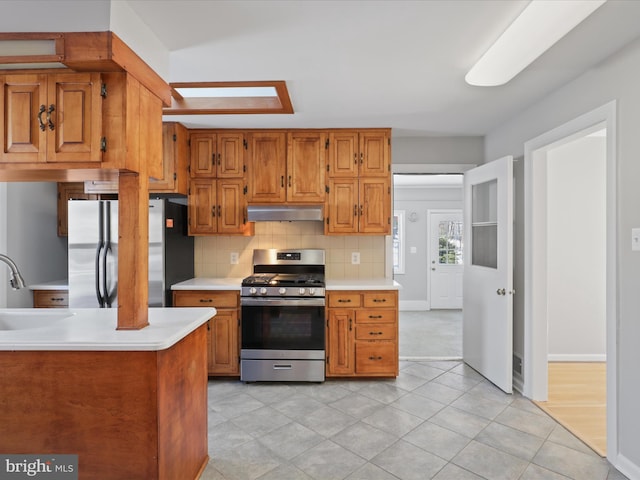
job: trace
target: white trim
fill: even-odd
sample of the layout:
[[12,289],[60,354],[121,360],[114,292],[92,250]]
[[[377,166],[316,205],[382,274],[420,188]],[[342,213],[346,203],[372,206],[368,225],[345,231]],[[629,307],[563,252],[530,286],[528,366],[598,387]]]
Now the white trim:
[[477,166],[476,164],[392,164],[392,173],[413,174],[458,174],[463,173]]
[[618,470],[629,479],[640,479],[640,467],[634,463],[622,454],[618,453],[613,459],[608,453],[607,457],[616,468]]
[[605,127],[607,132],[606,149],[606,211],[607,215],[606,236],[606,270],[607,388],[607,447],[608,457],[611,462],[618,457],[617,425],[618,421],[617,404],[617,305],[617,159],[616,145],[617,141],[616,120],[617,104],[614,100],[537,137],[525,143],[524,188],[525,192],[525,260],[524,377],[523,395],[536,400],[546,400],[548,376],[547,364],[548,348],[546,309],[546,279],[545,262],[533,262],[534,258],[546,258],[546,154],[548,150]]
[[607,358],[606,354],[548,354],[548,362],[606,362]]
[[[8,230],[7,223],[7,213],[8,205],[7,184],[0,181],[0,252],[6,253],[8,248],[7,241],[7,234]],[[8,275],[4,272],[0,272],[0,308],[4,308],[7,307],[7,303]]]
[[426,311],[430,310],[429,306],[429,302],[424,300],[399,300],[399,311]]

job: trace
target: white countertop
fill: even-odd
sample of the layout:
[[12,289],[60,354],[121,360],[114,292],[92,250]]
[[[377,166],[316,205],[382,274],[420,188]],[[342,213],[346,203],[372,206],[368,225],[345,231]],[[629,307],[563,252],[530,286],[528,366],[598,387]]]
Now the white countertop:
[[[338,280],[326,279],[326,290],[398,290],[403,287],[396,281],[392,279],[340,279]],[[172,285],[171,290],[241,290],[241,286],[242,278],[227,278],[199,277],[191,279]]]
[[[217,314],[215,308],[188,307],[190,308],[149,308],[149,325],[139,330],[117,330],[117,309],[0,309],[0,351],[26,350],[51,351],[157,351],[169,348]],[[10,324],[31,327],[33,328],[5,329]]]
[[29,285],[29,290],[68,290],[68,282],[67,278],[62,280],[58,280]]
[[197,277],[177,283],[171,286],[172,291],[173,290],[241,290],[241,286],[242,278],[224,278],[202,277]]

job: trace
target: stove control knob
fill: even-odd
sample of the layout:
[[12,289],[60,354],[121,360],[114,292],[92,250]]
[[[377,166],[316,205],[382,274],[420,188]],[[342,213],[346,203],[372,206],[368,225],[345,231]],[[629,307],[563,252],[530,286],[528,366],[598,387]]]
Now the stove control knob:
[[257,291],[258,290],[254,287],[250,287],[249,292],[252,295],[256,295]]
[[262,295],[266,295],[267,293],[267,289],[265,287],[261,287],[263,288],[260,288],[260,294]]
[[287,291],[286,288],[282,287],[278,289],[278,291],[280,295],[285,295]]
[[316,291],[315,292],[315,288],[310,288],[309,290],[309,294],[311,295],[315,295]]
[[300,295],[304,295],[305,293],[305,288],[299,288],[299,293]]

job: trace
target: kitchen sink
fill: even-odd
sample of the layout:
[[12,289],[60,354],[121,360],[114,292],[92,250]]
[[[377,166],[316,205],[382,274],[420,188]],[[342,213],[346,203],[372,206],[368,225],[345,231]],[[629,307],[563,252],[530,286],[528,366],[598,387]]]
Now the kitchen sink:
[[67,310],[61,311],[53,311],[41,309],[12,309],[10,310],[0,310],[0,331],[11,331],[26,330],[50,327],[65,319],[73,317],[76,314]]

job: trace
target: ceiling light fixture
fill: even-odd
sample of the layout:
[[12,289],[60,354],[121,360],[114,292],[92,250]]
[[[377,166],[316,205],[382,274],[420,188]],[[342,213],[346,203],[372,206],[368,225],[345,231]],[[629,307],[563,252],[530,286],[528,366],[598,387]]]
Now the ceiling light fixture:
[[602,5],[607,0],[532,0],[523,11],[469,71],[465,77],[466,83],[476,86],[498,86],[507,83],[559,40]]

